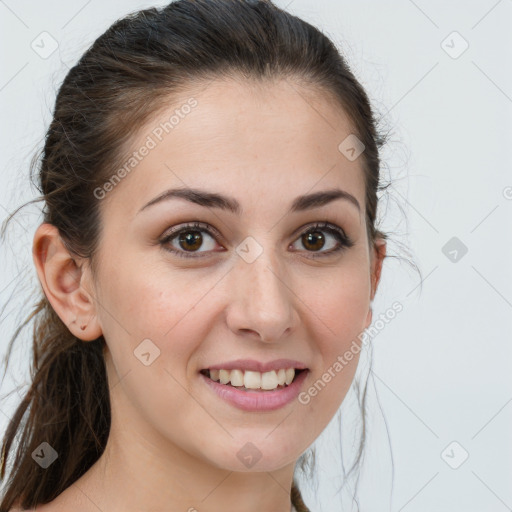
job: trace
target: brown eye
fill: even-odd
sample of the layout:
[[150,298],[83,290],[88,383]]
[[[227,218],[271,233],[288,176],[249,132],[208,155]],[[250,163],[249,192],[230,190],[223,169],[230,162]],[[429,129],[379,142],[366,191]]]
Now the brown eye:
[[[344,232],[341,228],[326,221],[325,223],[317,224],[311,227],[298,238],[307,252],[312,253],[310,257],[317,257],[328,256],[347,248],[351,247],[355,244]],[[326,247],[326,245],[328,250],[320,251]]]
[[[207,256],[209,252],[215,252],[216,237],[222,238],[215,229],[207,224],[195,223],[173,229],[159,242],[166,250],[181,257],[189,258]],[[353,246],[354,242],[347,236],[341,228],[328,222],[313,225],[299,237],[302,247],[313,257],[328,256]]]
[[305,247],[309,250],[315,251],[322,249],[325,244],[325,238],[319,230],[314,232],[310,232],[303,235],[303,243]]
[[[206,253],[215,249],[216,242],[214,236],[212,228],[206,224],[196,223],[195,224],[183,226],[182,228],[174,229],[160,241],[160,244],[168,251],[181,257],[198,257],[202,256]],[[202,248],[206,250],[198,250]]]
[[200,231],[187,231],[181,233],[178,238],[179,243],[181,248],[185,250],[190,250],[194,251],[200,248],[202,241],[202,236]]

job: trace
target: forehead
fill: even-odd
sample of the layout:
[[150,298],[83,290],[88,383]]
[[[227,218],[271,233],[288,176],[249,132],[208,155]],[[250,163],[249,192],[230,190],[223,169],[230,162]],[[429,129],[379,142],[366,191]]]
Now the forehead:
[[151,146],[110,198],[114,203],[121,195],[124,214],[132,218],[140,206],[169,187],[207,188],[238,197],[243,204],[243,194],[282,201],[285,196],[295,197],[316,190],[339,187],[356,196],[361,206],[361,216],[364,211],[364,183],[362,171],[362,156],[351,162],[338,147],[354,130],[345,112],[332,101],[331,97],[287,79],[272,82],[258,82],[243,80],[215,80],[181,94],[179,98],[174,98],[143,126],[130,146],[129,153],[137,152],[144,146]]

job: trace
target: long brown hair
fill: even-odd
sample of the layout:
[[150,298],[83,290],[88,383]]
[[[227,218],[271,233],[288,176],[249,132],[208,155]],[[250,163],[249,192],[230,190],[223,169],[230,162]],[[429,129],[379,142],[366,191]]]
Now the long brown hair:
[[[193,83],[201,83],[219,77],[237,76],[261,81],[287,77],[333,98],[351,119],[354,132],[365,146],[361,159],[366,191],[366,223],[370,246],[379,238],[388,237],[376,227],[378,192],[384,189],[379,178],[379,150],[386,138],[377,131],[377,123],[366,94],[332,41],[316,28],[276,6],[269,0],[178,0],[162,8],[152,8],[133,13],[116,22],[96,40],[66,76],[58,92],[52,121],[47,131],[42,156],[38,162],[36,186],[42,195],[33,201],[43,201],[43,221],[55,225],[70,252],[94,262],[101,229],[99,207],[94,190],[104,184],[123,160],[123,152],[138,129],[167,102]],[[3,480],[13,440],[18,436],[19,442],[0,506],[0,512],[8,512],[14,504],[26,509],[52,501],[91,467],[105,449],[110,427],[110,398],[103,353],[105,342],[103,336],[86,344],[73,335],[55,312],[40,289],[40,295],[31,312],[10,340],[8,361],[15,338],[33,320],[33,359],[31,369],[31,384],[9,423],[2,444],[2,461],[0,475]],[[32,459],[32,453],[45,440],[61,455],[50,469],[43,469]],[[290,497],[298,511],[306,510],[295,482]],[[20,207],[6,220],[5,227]],[[34,165],[31,178],[37,173]]]

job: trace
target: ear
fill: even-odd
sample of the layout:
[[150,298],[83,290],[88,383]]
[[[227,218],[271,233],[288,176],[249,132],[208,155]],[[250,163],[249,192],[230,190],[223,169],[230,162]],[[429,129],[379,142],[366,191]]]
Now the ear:
[[372,312],[371,303],[373,302],[381,276],[383,262],[386,255],[386,241],[381,238],[377,238],[373,249],[371,252],[371,274],[370,278],[371,282],[370,307],[367,316],[365,329],[371,324],[373,310]]
[[[77,264],[81,259],[72,256],[64,244],[56,227],[48,223],[43,223],[36,230],[33,242],[33,259],[41,285],[47,298],[57,314],[73,335],[85,341],[94,340],[103,334],[96,315],[96,302],[86,282],[90,275],[89,269],[81,270],[86,266]],[[85,329],[80,328],[85,325]]]

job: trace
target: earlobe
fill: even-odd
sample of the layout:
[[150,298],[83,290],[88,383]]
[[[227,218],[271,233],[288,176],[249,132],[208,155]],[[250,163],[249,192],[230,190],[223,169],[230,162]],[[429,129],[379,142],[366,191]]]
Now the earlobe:
[[93,340],[101,336],[102,332],[96,316],[95,301],[90,291],[85,288],[83,270],[77,265],[76,260],[70,253],[64,244],[56,227],[48,223],[43,223],[37,228],[33,242],[33,259],[40,282],[46,297],[61,320],[65,323],[72,334],[85,341]]
[[373,313],[371,306],[368,310],[366,322],[365,329],[369,327],[372,321],[372,317]]
[[373,253],[371,268],[371,294],[370,299],[373,300],[375,296],[377,289],[378,285],[380,281],[383,263],[386,255],[386,241],[380,238],[375,241],[375,247]]
[[[371,271],[370,279],[371,283],[370,298],[370,304],[374,299],[381,276],[382,266],[386,252],[386,244],[384,239],[378,239],[375,243],[375,247],[372,254]],[[370,306],[367,315],[365,329],[369,327],[372,321],[373,313],[371,305]]]

